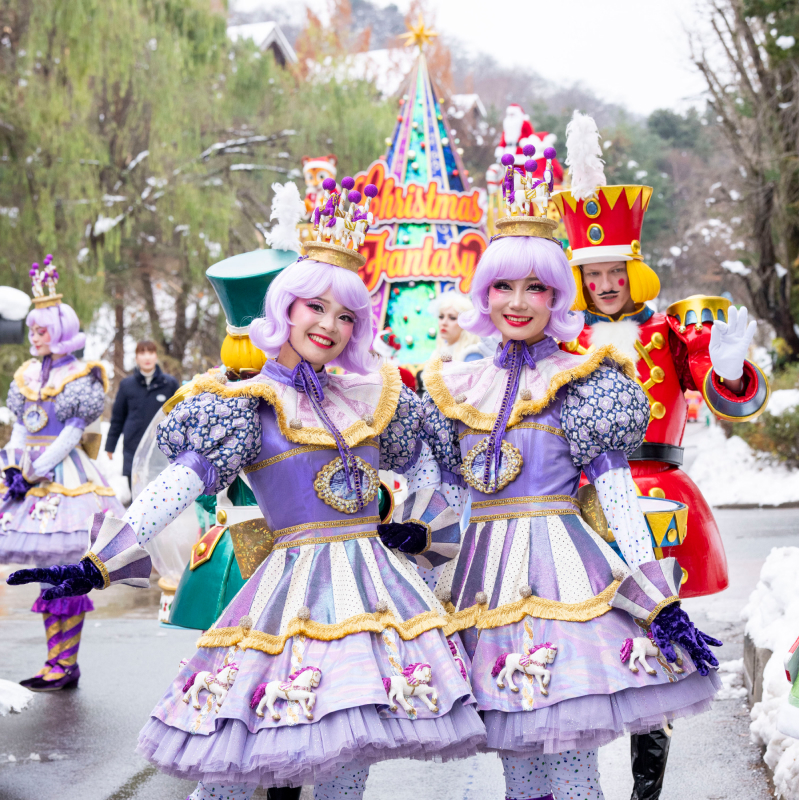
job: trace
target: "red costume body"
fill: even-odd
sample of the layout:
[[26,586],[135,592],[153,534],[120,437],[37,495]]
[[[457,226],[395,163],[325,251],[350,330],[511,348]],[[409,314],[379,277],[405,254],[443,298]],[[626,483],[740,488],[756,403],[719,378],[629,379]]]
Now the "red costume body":
[[[667,314],[651,314],[646,306],[616,322],[591,311],[586,312],[587,322],[577,341],[562,345],[563,349],[582,352],[592,346],[595,331],[608,326],[638,325],[638,339],[635,344],[637,377],[648,397],[652,410],[644,445],[629,459],[633,478],[642,495],[672,499],[688,505],[687,539],[679,546],[661,548],[656,557],[677,557],[686,574],[681,597],[692,597],[720,592],[728,586],[727,562],[719,531],[710,508],[697,486],[681,468],[683,452],[681,446],[688,414],[688,405],[684,395],[685,390],[699,390],[714,415],[735,419],[748,419],[763,408],[768,390],[763,373],[747,361],[744,365],[744,391],[739,397],[728,391],[713,372],[708,350],[713,312],[702,313],[702,307],[715,306],[716,298],[692,298],[667,308]],[[705,319],[704,323],[683,325],[687,320],[682,306],[699,310],[690,320]],[[613,339],[613,331],[604,331],[603,344]]]

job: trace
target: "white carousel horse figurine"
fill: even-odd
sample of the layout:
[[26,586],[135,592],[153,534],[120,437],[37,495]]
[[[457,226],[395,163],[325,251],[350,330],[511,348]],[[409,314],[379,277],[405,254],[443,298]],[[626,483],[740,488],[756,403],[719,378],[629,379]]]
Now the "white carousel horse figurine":
[[505,688],[504,680],[507,680],[512,692],[518,692],[519,688],[515,684],[513,678],[515,672],[520,671],[535,678],[543,695],[548,696],[547,687],[550,681],[551,673],[546,667],[547,664],[552,664],[557,654],[558,647],[549,642],[530,647],[527,653],[523,654],[511,653],[503,653],[496,661],[491,673],[492,677],[497,678],[497,688]]
[[[432,678],[431,665],[424,663],[413,663],[402,670],[401,674],[383,679],[383,685],[388,697],[390,711],[397,712],[397,702],[406,712],[414,713],[416,709],[404,698],[412,696],[418,696],[431,712],[438,713],[438,696],[435,688],[429,685]],[[433,695],[430,701],[428,695]]]
[[[637,660],[648,674],[653,675],[657,674],[655,669],[651,668],[646,657],[660,657],[660,651],[656,644],[648,637],[626,638],[620,652],[620,659],[622,663],[629,662],[629,668],[633,673],[638,673]],[[682,660],[678,655],[674,668],[675,672],[679,674],[683,673]]]
[[33,519],[42,520],[49,517],[51,521],[55,519],[61,500],[61,496],[54,494],[46,497],[36,502],[31,511],[31,515]]
[[318,687],[321,681],[322,673],[318,667],[308,666],[300,669],[290,675],[287,681],[274,681],[258,684],[251,700],[251,706],[259,717],[264,717],[264,706],[266,705],[273,720],[281,720],[280,713],[275,709],[274,704],[276,700],[298,701],[302,707],[307,720],[313,720],[312,710],[315,704],[315,696],[312,690]]
[[188,704],[191,698],[193,707],[199,710],[201,707],[199,701],[199,693],[206,690],[216,699],[216,711],[218,712],[226,696],[228,691],[235,681],[238,671],[238,665],[235,661],[222,667],[214,674],[208,671],[201,671],[193,674],[183,687],[183,701]]

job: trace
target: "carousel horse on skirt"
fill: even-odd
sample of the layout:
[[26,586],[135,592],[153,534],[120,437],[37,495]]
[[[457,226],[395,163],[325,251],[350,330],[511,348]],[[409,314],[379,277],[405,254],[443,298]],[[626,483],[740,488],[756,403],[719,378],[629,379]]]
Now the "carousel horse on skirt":
[[[398,675],[383,679],[384,688],[388,696],[390,711],[396,712],[398,702],[406,712],[414,714],[416,709],[404,698],[412,696],[418,696],[431,712],[438,713],[438,697],[435,689],[429,685],[432,677],[431,665],[424,663],[415,663],[408,666]],[[430,701],[428,695],[433,695]]]
[[264,706],[266,705],[273,720],[281,720],[280,713],[275,709],[274,704],[278,699],[284,699],[288,701],[298,701],[302,707],[307,720],[313,720],[312,710],[315,704],[315,696],[312,690],[318,687],[321,681],[322,673],[318,667],[307,666],[291,674],[287,681],[274,681],[259,684],[256,689],[251,700],[251,706],[259,717],[264,717]]
[[518,692],[519,688],[514,683],[513,676],[516,671],[532,676],[537,680],[541,692],[544,696],[548,695],[547,687],[550,681],[551,673],[546,667],[547,664],[552,664],[557,654],[557,647],[549,642],[531,647],[526,654],[510,653],[503,653],[496,661],[491,673],[492,677],[497,678],[497,688],[505,688],[504,680],[507,680],[512,692]]
[[202,671],[192,674],[182,689],[184,693],[183,701],[188,704],[191,698],[194,709],[200,709],[199,693],[206,690],[216,699],[216,711],[218,711],[235,679],[238,672],[238,666],[236,661],[222,667],[214,674],[208,671]]
[[[626,638],[620,652],[620,659],[623,664],[629,661],[629,669],[635,673],[639,672],[636,662],[640,664],[648,674],[653,675],[657,674],[655,669],[651,668],[646,657],[660,657],[660,650],[650,638],[646,637]],[[683,673],[682,660],[679,655],[673,668],[677,674]]]

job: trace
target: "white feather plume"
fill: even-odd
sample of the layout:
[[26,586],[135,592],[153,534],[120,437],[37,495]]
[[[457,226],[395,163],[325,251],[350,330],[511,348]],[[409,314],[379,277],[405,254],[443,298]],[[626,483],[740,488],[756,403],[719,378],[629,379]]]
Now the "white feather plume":
[[590,116],[582,114],[576,110],[566,129],[567,165],[570,169],[572,196],[579,200],[587,199],[594,194],[598,186],[605,186],[607,182],[604,172],[599,132],[596,123]]
[[265,236],[266,243],[273,249],[301,251],[301,244],[297,227],[306,210],[296,185],[292,181],[284,184],[275,183],[271,186],[274,193],[272,202],[270,219],[278,221]]

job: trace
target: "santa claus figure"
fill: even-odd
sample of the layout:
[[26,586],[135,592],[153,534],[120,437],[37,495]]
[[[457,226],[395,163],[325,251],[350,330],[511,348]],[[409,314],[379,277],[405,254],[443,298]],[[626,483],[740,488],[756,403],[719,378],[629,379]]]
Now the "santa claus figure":
[[[512,104],[507,107],[503,123],[503,132],[498,146],[495,151],[495,156],[498,162],[506,152],[515,156],[515,164],[523,165],[527,158],[523,153],[524,146],[531,143],[536,149],[534,158],[540,161],[540,169],[544,168],[543,152],[546,148],[554,146],[557,138],[555,134],[542,131],[535,132],[529,117],[519,104]],[[560,184],[563,178],[563,168],[554,159],[553,164],[555,183]],[[536,177],[542,177],[536,173]]]

